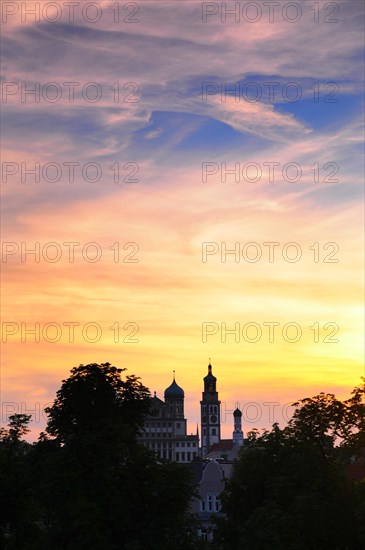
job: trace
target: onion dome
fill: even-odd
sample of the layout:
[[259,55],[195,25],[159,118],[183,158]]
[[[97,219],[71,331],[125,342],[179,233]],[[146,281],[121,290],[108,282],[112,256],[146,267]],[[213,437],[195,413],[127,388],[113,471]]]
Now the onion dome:
[[184,390],[177,384],[175,380],[175,376],[174,376],[172,384],[165,390],[164,395],[165,399],[168,398],[184,398]]
[[209,362],[208,369],[208,374],[204,377],[204,381],[212,380],[216,381],[217,380],[215,376],[212,373],[212,366]]
[[242,417],[242,413],[237,407],[236,410],[233,412],[233,416],[236,417]]

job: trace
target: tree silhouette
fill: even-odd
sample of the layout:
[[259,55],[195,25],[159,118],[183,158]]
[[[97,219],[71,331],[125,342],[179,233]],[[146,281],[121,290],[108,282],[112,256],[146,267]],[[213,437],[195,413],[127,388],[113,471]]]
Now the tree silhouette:
[[29,430],[28,425],[32,416],[23,414],[16,414],[9,417],[8,429],[1,428],[0,436],[0,545],[10,550],[17,550],[23,547],[37,532],[36,523],[36,516],[34,512],[32,494],[30,485],[29,458],[32,449],[31,445],[21,439]]
[[235,466],[233,476],[227,485],[223,498],[223,509],[227,517],[218,524],[217,548],[229,549],[235,546],[257,550],[280,550],[284,548],[299,550],[318,549],[345,550],[356,549],[364,546],[365,504],[365,481],[356,484],[348,478],[349,455],[359,452],[364,441],[364,385],[353,390],[352,398],[343,402],[337,400],[333,394],[320,394],[312,398],[306,398],[294,404],[296,409],[287,427],[281,430],[276,423],[272,429],[259,435],[257,431],[248,434],[247,441]]
[[0,429],[0,547],[7,550],[190,550],[209,546],[217,549],[248,548],[252,550],[318,550],[354,550],[365,546],[365,480],[352,481],[349,475],[349,465],[363,455],[365,444],[365,384],[355,388],[350,398],[344,401],[325,393],[298,401],[292,419],[282,430],[277,423],[269,430],[249,432],[223,496],[224,517],[217,522],[216,540],[210,545],[196,539],[197,520],[187,512],[194,489],[189,469],[173,462],[157,460],[154,454],[138,442],[138,434],[150,405],[150,393],[136,376],[125,376],[125,371],[106,363],[99,365],[94,363],[73,368],[69,377],[63,381],[52,406],[47,408],[48,420],[46,430],[33,446],[22,439],[28,433],[29,415],[10,416],[8,429]]
[[63,381],[52,406],[46,409],[49,419],[46,430],[36,447],[33,459],[35,480],[42,507],[41,513],[45,536],[42,547],[38,541],[38,548],[57,550],[114,550],[151,548],[187,548],[191,539],[186,521],[186,513],[192,493],[191,479],[188,471],[179,465],[157,462],[153,453],[138,443],[138,433],[150,404],[149,390],[134,376],[121,377],[126,369],[119,369],[107,363],[85,365],[72,369],[70,377]]

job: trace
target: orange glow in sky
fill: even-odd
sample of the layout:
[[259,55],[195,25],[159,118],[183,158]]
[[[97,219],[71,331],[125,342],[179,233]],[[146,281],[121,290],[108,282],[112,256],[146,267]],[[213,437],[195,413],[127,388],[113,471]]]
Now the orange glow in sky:
[[[338,24],[313,23],[307,10],[294,25],[281,18],[271,23],[265,18],[252,25],[214,18],[202,23],[201,4],[143,1],[138,23],[118,27],[104,1],[101,20],[93,24],[77,13],[73,21],[37,22],[9,16],[4,26],[4,45],[10,44],[5,64],[4,128],[2,191],[4,214],[2,237],[2,424],[12,412],[33,413],[32,439],[46,426],[42,408],[51,402],[71,368],[80,364],[109,362],[141,377],[144,384],[161,397],[176,370],[176,380],[185,392],[185,411],[190,432],[195,433],[204,378],[210,356],[222,405],[222,435],[229,438],[233,429],[232,412],[238,404],[243,411],[243,431],[289,420],[291,402],[325,390],[345,399],[363,375],[363,248],[362,141],[359,42],[359,2],[341,11]],[[230,92],[222,99],[222,84],[240,83],[238,100]],[[255,102],[242,94],[248,84],[262,94]],[[39,101],[21,87],[40,82]],[[64,82],[78,82],[72,102]],[[276,82],[277,99],[270,97],[268,82]],[[301,99],[292,101],[293,90],[301,90]],[[338,102],[323,100],[332,91]],[[124,101],[131,92],[136,101]],[[91,99],[101,89],[100,100]],[[94,83],[84,95],[80,90]]]

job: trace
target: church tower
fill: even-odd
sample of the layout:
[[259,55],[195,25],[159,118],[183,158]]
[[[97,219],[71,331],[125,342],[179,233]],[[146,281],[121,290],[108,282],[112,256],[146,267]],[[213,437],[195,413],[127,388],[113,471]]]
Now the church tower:
[[168,408],[168,413],[176,418],[184,420],[184,390],[176,383],[175,378],[175,371],[173,371],[173,381],[171,385],[165,390],[164,394],[165,402]]
[[239,446],[243,445],[244,439],[242,428],[242,413],[237,407],[236,409],[233,413],[234,421],[233,442],[238,444]]
[[220,442],[220,402],[218,399],[218,393],[216,390],[216,385],[217,379],[212,373],[212,366],[209,362],[208,369],[208,373],[204,378],[204,390],[202,394],[201,407],[201,441],[202,455],[204,456],[209,450],[213,444]]

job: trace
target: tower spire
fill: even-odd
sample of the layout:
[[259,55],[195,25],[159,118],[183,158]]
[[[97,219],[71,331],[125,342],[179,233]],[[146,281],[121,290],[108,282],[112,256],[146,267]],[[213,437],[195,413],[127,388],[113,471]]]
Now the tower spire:
[[242,413],[238,407],[237,407],[233,413],[234,421],[233,442],[237,445],[242,446],[244,442],[244,437],[242,429]]
[[204,456],[215,443],[219,443],[221,435],[220,424],[220,407],[221,403],[218,398],[218,394],[216,387],[217,378],[213,375],[212,371],[211,358],[209,358],[208,373],[204,378],[204,390],[202,394],[202,399],[200,403],[201,407],[201,441],[202,455]]

